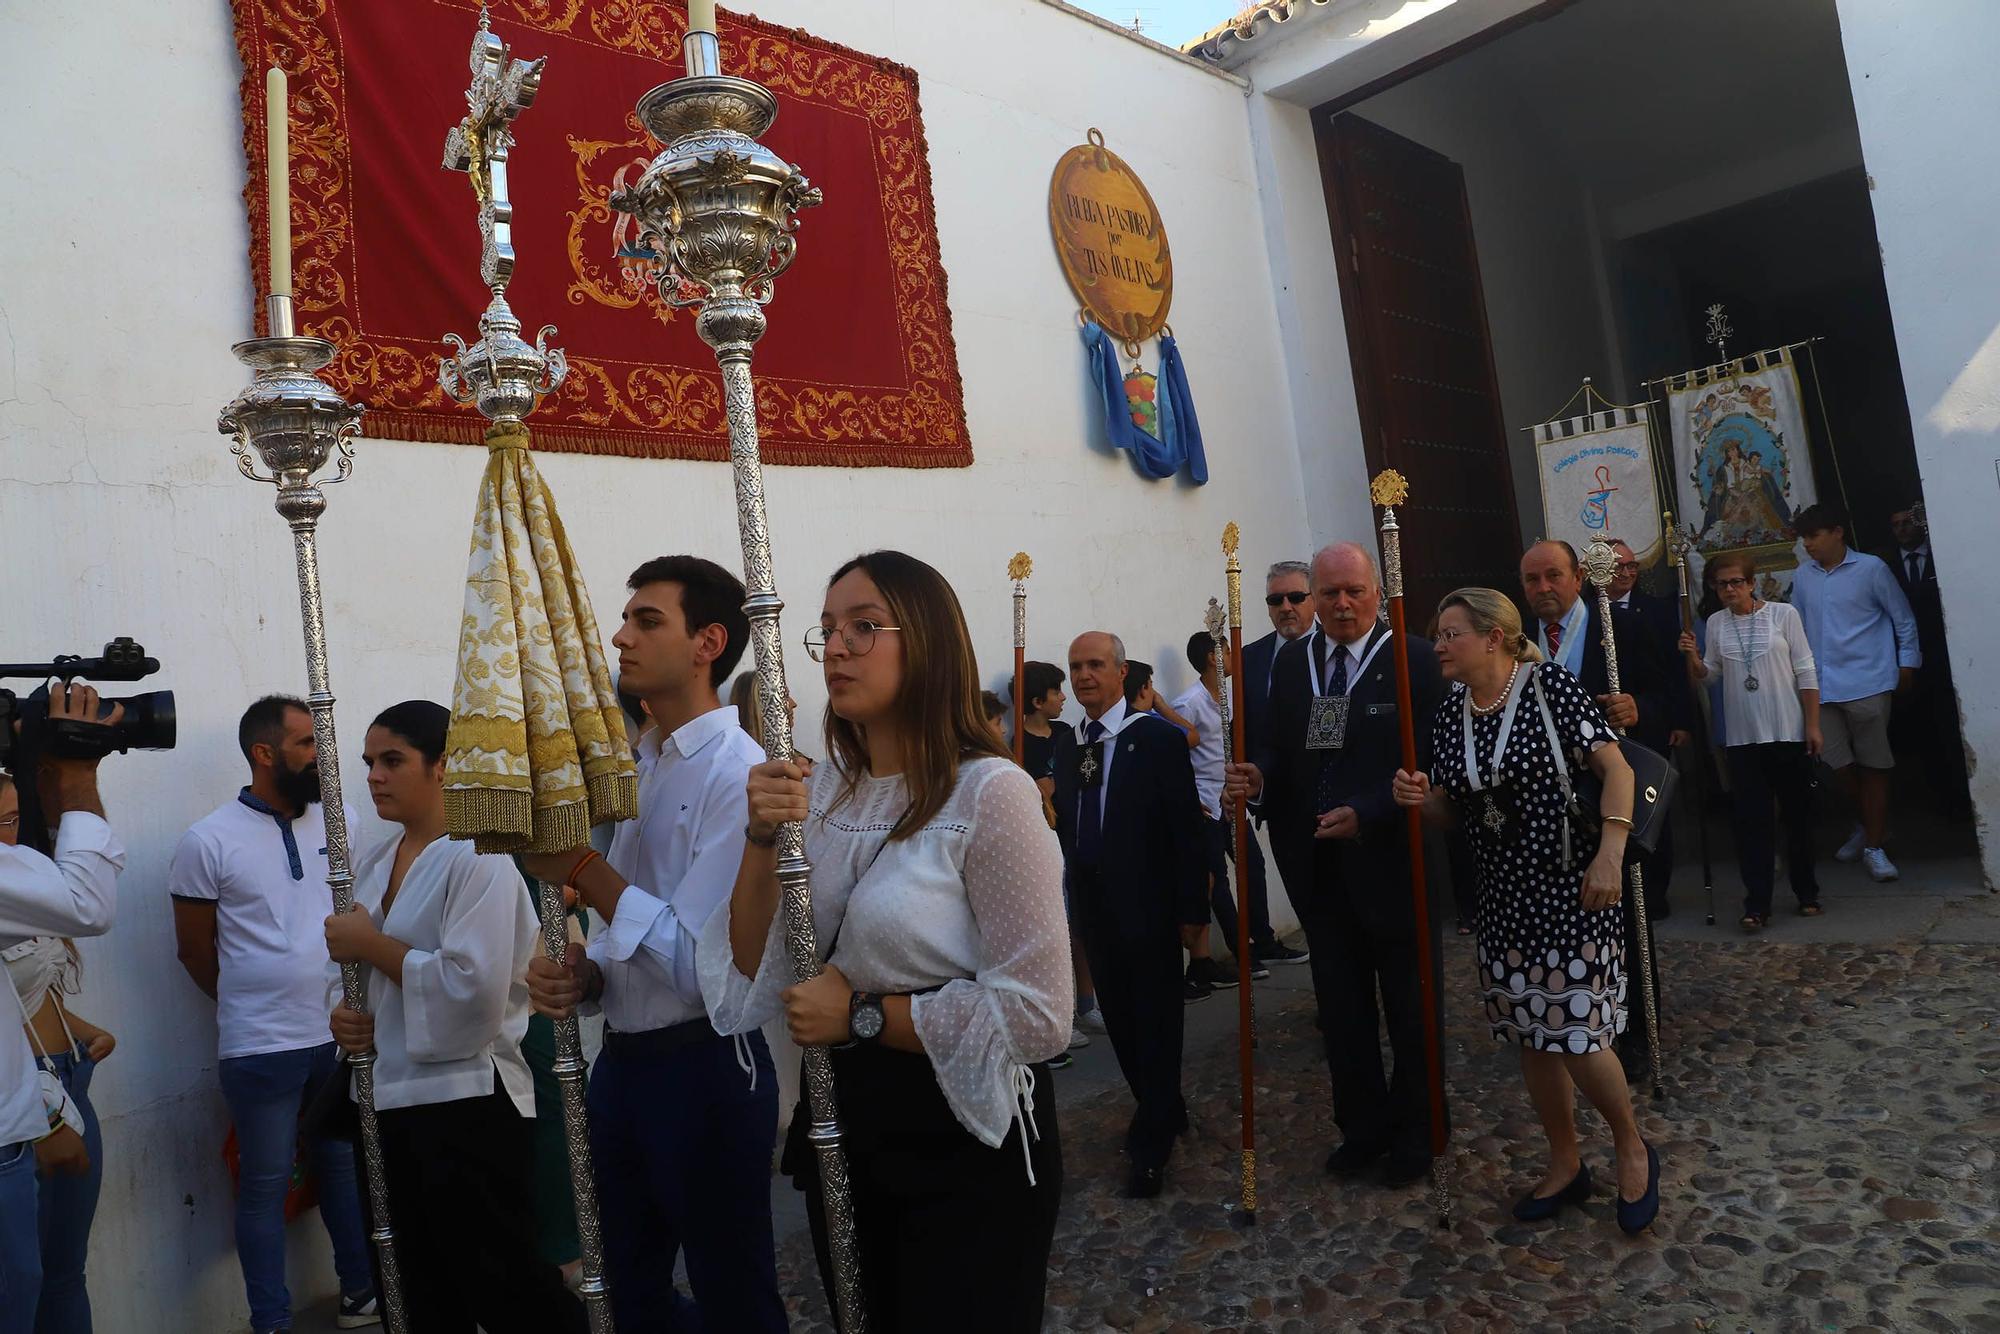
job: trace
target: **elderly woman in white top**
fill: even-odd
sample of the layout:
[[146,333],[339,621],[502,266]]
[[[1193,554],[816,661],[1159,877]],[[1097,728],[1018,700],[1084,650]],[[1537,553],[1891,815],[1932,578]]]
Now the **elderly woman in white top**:
[[[768,762],[750,770],[745,856],[730,901],[709,920],[699,948],[702,985],[717,1030],[742,1033],[782,1013],[799,1044],[830,1046],[851,1177],[867,1319],[875,1334],[939,1329],[1031,1333],[1041,1328],[1047,1268],[1060,1192],[1061,1158],[1048,1060],[1067,1049],[1074,998],[1060,852],[1033,781],[1012,759],[982,716],[976,664],[956,594],[933,568],[905,554],[879,550],[837,570],[807,648],[823,664],[829,697],[825,759],[816,765]],[[818,945],[828,966],[815,980],[797,986],[783,940],[773,833],[786,820],[804,820]],[[807,1191],[821,1274],[831,1296],[831,1266],[805,1105],[792,1122],[783,1166]]]
[[584,1312],[555,1267],[538,1257],[532,1215],[532,1076],[519,1048],[530,1015],[523,975],[539,934],[525,884],[510,857],[478,854],[471,843],[444,838],[443,756],[449,712],[433,702],[416,700],[386,709],[367,731],[364,758],[375,811],[401,829],[356,864],[355,911],[325,919],[330,959],[365,964],[368,1015],[342,1005],[338,969],[330,973],[331,1034],[350,1055],[377,1048],[374,1082],[390,1207],[411,1329],[462,1334],[545,1334],[584,1331]]
[[1722,679],[1725,753],[1730,775],[1739,868],[1747,892],[1741,929],[1754,933],[1769,925],[1774,887],[1773,800],[1781,812],[1787,829],[1789,875],[1801,916],[1822,915],[1814,867],[1812,766],[1821,749],[1818,680],[1813,656],[1799,613],[1787,604],[1766,602],[1755,595],[1755,562],[1747,553],[1731,552],[1709,558],[1723,608],[1708,617],[1702,650],[1691,632],[1681,635],[1680,648],[1698,677]]

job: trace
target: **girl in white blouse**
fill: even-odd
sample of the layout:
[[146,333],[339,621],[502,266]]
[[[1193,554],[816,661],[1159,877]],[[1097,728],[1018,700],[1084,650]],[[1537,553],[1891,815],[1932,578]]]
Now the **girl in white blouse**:
[[324,932],[331,961],[363,963],[369,1014],[358,1014],[342,1005],[338,967],[330,972],[331,1034],[350,1055],[375,1047],[374,1088],[391,1212],[411,1329],[470,1334],[476,1324],[490,1334],[584,1331],[584,1312],[556,1269],[537,1255],[532,1212],[532,1077],[519,1048],[530,1015],[523,976],[539,934],[525,884],[510,857],[477,853],[471,843],[444,838],[443,778],[448,709],[421,699],[397,705],[379,715],[367,733],[363,758],[376,813],[401,829],[356,862],[353,912],[327,917]]
[[1789,877],[1803,917],[1823,914],[1814,868],[1813,765],[1822,747],[1816,667],[1801,619],[1794,607],[1762,600],[1755,595],[1756,564],[1748,553],[1732,552],[1711,557],[1707,565],[1724,606],[1705,623],[1705,651],[1698,648],[1693,633],[1683,633],[1679,646],[1698,678],[1721,678],[1725,752],[1731,780],[1732,811],[1741,876],[1747,892],[1741,929],[1754,933],[1769,925],[1774,885],[1773,801],[1782,813],[1787,828]]
[[[975,659],[958,599],[938,571],[903,553],[879,550],[836,571],[807,650],[823,664],[829,699],[823,762],[766,763],[750,770],[745,855],[730,901],[709,920],[698,951],[703,989],[718,1032],[746,1032],[782,1013],[799,1044],[830,1046],[852,1188],[867,1318],[876,1334],[937,1329],[943,1311],[954,1331],[1038,1332],[1060,1190],[1061,1156],[1048,1060],[1067,1048],[1074,997],[1059,845],[1043,817],[1040,793],[983,720]],[[817,941],[827,967],[811,982],[793,985],[775,874],[775,827],[804,819]],[[811,1114],[803,1102],[792,1123],[783,1166],[807,1192],[820,1271],[831,1301],[832,1278],[814,1154],[804,1138]]]

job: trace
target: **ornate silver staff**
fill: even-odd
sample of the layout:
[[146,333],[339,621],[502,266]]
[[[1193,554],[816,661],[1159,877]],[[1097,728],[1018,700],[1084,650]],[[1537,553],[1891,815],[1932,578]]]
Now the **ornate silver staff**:
[[[1691,635],[1694,631],[1695,613],[1690,587],[1690,555],[1694,549],[1693,528],[1677,526],[1673,512],[1663,511],[1668,558],[1676,573],[1680,619],[1683,632]],[[1706,749],[1708,733],[1704,732],[1690,746],[1696,752],[1690,766],[1693,806],[1696,812],[1699,844],[1707,906],[1706,925],[1716,925],[1714,877],[1709,839],[1702,763],[1698,751]],[[1707,714],[1691,665],[1683,665],[1689,676],[1689,688],[1696,695],[1696,720],[1706,720]]]
[[[1646,911],[1643,869],[1636,858],[1626,870],[1631,892],[1630,911],[1634,914],[1635,934],[1640,956],[1639,981],[1643,1015],[1653,1066],[1653,1097],[1662,1096],[1662,1052],[1659,1044],[1657,1000],[1655,992],[1650,926]],[[1600,537],[1588,545],[1580,557],[1586,577],[1597,590],[1597,610],[1606,662],[1608,687],[1611,694],[1622,694],[1609,591],[1618,560],[1615,550]]]
[[[750,366],[755,345],[767,326],[763,308],[796,252],[797,211],[823,199],[801,171],[758,142],[779,113],[775,95],[752,80],[722,74],[717,34],[692,25],[683,42],[687,75],[654,88],[639,98],[636,115],[663,148],[632,189],[611,195],[610,206],[631,216],[664,265],[657,281],[662,298],[676,307],[698,306],[697,332],[714,351],[722,376],[752,641],[766,752],[777,761],[794,754],[779,626],[782,601],[776,594]],[[803,1056],[812,1121],[808,1138],[817,1153],[840,1329],[858,1334],[865,1328],[858,1250],[831,1065],[825,1048],[807,1047]],[[822,971],[811,910],[810,871],[800,822],[779,826],[777,876],[784,907],[788,950],[799,980],[808,980]]]
[[1032,561],[1026,552],[1017,552],[1008,564],[1008,575],[1012,582],[1014,673],[1012,692],[1013,716],[1012,747],[1016,764],[1025,763],[1025,668],[1027,580],[1032,571]]
[[[291,293],[277,290],[265,298],[270,336],[238,342],[231,350],[255,374],[252,382],[219,414],[218,430],[234,438],[232,448],[243,476],[276,486],[275,506],[293,533],[309,690],[307,702],[312,718],[327,846],[327,882],[336,914],[353,910],[353,882],[328,665],[328,652],[316,544],[317,525],[327,502],[316,475],[333,458],[336,472],[324,484],[345,481],[352,472],[353,445],[365,406],[349,403],[314,373],[332,362],[336,350],[330,341],[296,335]],[[378,1255],[384,1321],[391,1334],[402,1334],[407,1329],[386,1189],[373,1090],[374,1050],[350,1058],[362,1140],[362,1166],[372,1217],[371,1239]],[[272,123],[269,170],[274,180],[289,172],[282,75],[267,84],[278,95],[266,109]],[[289,218],[274,209],[270,222],[274,277],[289,275]],[[357,1013],[368,1012],[360,965],[341,965],[344,1004]]]
[[[439,362],[439,385],[458,402],[472,402],[489,421],[486,444],[497,453],[512,450],[521,505],[542,485],[528,460],[529,432],[523,420],[542,396],[557,389],[568,371],[563,351],[546,345],[554,326],[542,327],[532,347],[521,338],[521,324],[504,295],[515,267],[507,163],[513,143],[512,121],[535,101],[546,58],[519,60],[493,32],[484,6],[471,50],[466,117],[447,133],[443,166],[468,173],[480,208],[481,276],[492,297],[479,322],[480,340],[468,348],[456,334],[445,335],[459,355]],[[558,1084],[582,1270],[578,1293],[585,1306],[592,1334],[608,1334],[613,1329],[585,1106],[585,1063],[575,1014],[553,1022],[555,1057],[552,1069]],[[561,886],[535,879],[544,953],[554,962],[564,963],[569,942],[568,919]],[[491,813],[472,800],[447,832],[483,843],[493,834]],[[506,486],[482,487],[482,503],[504,512]],[[588,610],[580,587],[561,596],[561,605]],[[498,512],[498,523],[527,525],[526,516]],[[533,657],[536,646],[522,645],[521,657]],[[550,663],[559,678],[562,665]]]

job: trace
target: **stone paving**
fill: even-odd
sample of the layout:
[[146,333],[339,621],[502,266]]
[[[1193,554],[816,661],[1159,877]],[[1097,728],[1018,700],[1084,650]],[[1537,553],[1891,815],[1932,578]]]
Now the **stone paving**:
[[[1231,1227],[1238,1164],[1234,1037],[1191,1039],[1186,1083],[1196,1123],[1172,1165],[1163,1199],[1123,1201],[1119,1144],[1129,1105],[1122,1089],[1109,1089],[1063,1109],[1067,1188],[1049,1284],[1047,1329],[1091,1331],[1531,1331],[2000,1331],[2000,1172],[2000,947],[1981,944],[1829,944],[1711,938],[1676,945],[1664,1100],[1642,1099],[1642,1125],[1665,1159],[1662,1217],[1649,1235],[1627,1240],[1614,1225],[1608,1137],[1593,1112],[1581,1114],[1598,1193],[1586,1210],[1537,1227],[1513,1223],[1507,1205],[1539,1177],[1541,1144],[1511,1050],[1489,1041],[1472,998],[1469,941],[1447,940],[1447,996],[1457,1213],[1452,1231],[1439,1231],[1420,1187],[1398,1192],[1331,1182],[1320,1165],[1335,1136],[1307,990],[1260,985],[1260,1224],[1251,1230]],[[801,1328],[830,1331],[808,1240],[795,1231],[781,1249],[782,1279]],[[1222,992],[1202,1010],[1236,1003]]]

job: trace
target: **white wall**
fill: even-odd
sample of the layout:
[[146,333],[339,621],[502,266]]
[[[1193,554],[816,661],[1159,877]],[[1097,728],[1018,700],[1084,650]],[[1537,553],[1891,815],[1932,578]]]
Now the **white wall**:
[[[0,218],[0,549],[5,562],[6,657],[90,649],[117,632],[137,635],[167,666],[153,684],[179,692],[183,742],[174,753],[114,759],[107,767],[108,805],[131,850],[114,934],[85,944],[84,1013],[120,1035],[97,1086],[108,1168],[90,1264],[101,1329],[225,1329],[244,1315],[230,1231],[210,1009],[176,966],[163,875],[176,836],[241,782],[233,721],[254,694],[304,686],[289,542],[267,490],[239,478],[213,419],[245,380],[227,347],[249,331],[238,68],[225,6],[199,0],[122,7],[115,25],[78,24],[58,7],[9,7],[0,19],[0,77],[14,112]],[[1221,581],[1218,535],[1229,519],[1244,524],[1249,568],[1309,546],[1292,419],[1242,90],[1033,0],[938,5],[927,0],[765,0],[760,14],[917,67],[976,465],[963,471],[773,470],[769,486],[788,642],[796,645],[830,569],[857,550],[893,543],[938,563],[964,598],[992,684],[1010,670],[1006,559],[1019,548],[1035,556],[1030,653],[1057,661],[1076,630],[1114,628],[1174,686],[1188,679],[1179,649]],[[1051,252],[1044,196],[1052,164],[1094,124],[1144,177],[1158,202],[1179,262],[1175,316],[1207,435],[1213,481],[1206,489],[1140,480],[1126,461],[1095,448],[1073,306]],[[332,491],[322,542],[335,691],[349,770],[366,720],[387,702],[449,692],[471,503],[482,457],[474,448],[368,441],[352,482]],[[733,509],[724,465],[553,455],[542,460],[608,624],[632,566],[670,548],[734,559]],[[296,1229],[295,1295],[323,1296],[331,1280],[316,1222]],[[824,696],[810,663],[793,654],[802,719],[818,719]],[[547,262],[557,237],[519,236],[523,265]],[[816,262],[808,227],[799,264]],[[782,283],[771,318],[787,318]]]
[[1983,762],[2000,755],[2000,701],[1977,688],[2000,664],[2000,630],[1991,611],[1992,519],[2000,494],[2000,254],[1992,243],[1993,218],[2000,212],[2000,181],[1991,170],[1967,170],[1967,145],[1988,145],[2000,116],[2000,90],[1990,75],[1990,54],[2000,42],[2000,11],[1981,0],[1838,0],[1842,37],[1866,166],[1873,182],[1874,212],[1943,596],[1987,882],[2000,884],[2000,850],[1992,836],[1991,814],[2000,802],[2000,768]]

